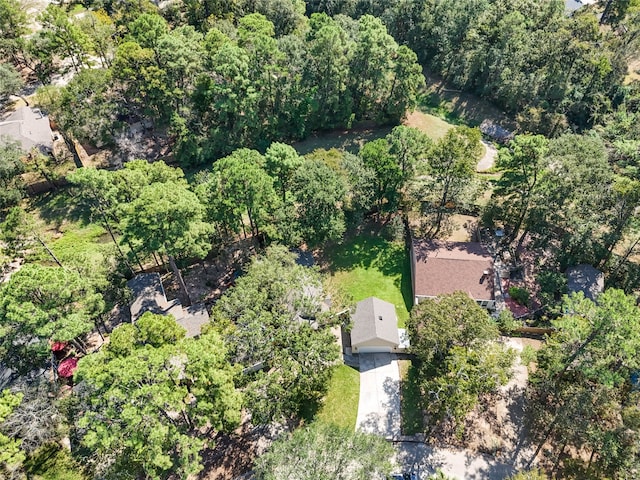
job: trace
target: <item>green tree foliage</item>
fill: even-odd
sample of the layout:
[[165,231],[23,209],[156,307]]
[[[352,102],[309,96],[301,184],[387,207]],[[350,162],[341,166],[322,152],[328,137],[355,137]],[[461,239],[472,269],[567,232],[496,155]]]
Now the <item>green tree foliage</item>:
[[20,404],[23,397],[21,393],[14,394],[9,389],[5,389],[0,396],[0,473],[7,478],[13,478],[18,475],[26,456],[21,448],[21,440],[12,438],[1,432],[3,428],[3,423]]
[[597,304],[579,294],[566,299],[563,308],[564,316],[553,322],[557,329],[538,353],[538,367],[530,379],[529,398],[534,436],[538,441],[538,448],[531,460],[537,456],[544,442],[551,446],[553,456],[561,456],[567,447],[591,455],[585,470],[599,477],[625,478],[638,468],[638,450],[640,431],[637,391],[630,388],[630,380],[640,369],[637,352],[640,347],[640,316],[634,297],[625,295],[621,290],[608,289],[598,299]]
[[373,435],[356,432],[330,425],[314,424],[297,430],[292,434],[276,441],[266,453],[258,458],[256,469],[258,480],[276,480],[286,478],[296,478],[301,480],[326,479],[355,480],[365,478],[384,480],[391,470],[390,459],[393,453],[392,446],[380,438]]
[[343,13],[360,19],[369,14],[381,18],[398,43],[412,46],[423,64],[441,75],[453,86],[478,94],[494,102],[500,107],[515,113],[522,112],[522,118],[530,122],[537,115],[538,121],[531,125],[531,131],[558,131],[565,118],[582,127],[591,125],[604,112],[609,111],[614,103],[626,71],[625,56],[637,46],[636,7],[625,10],[628,1],[607,1],[603,22],[607,20],[610,11],[612,24],[623,18],[626,27],[611,35],[609,29],[600,29],[595,15],[590,11],[577,12],[570,16],[565,14],[563,1],[513,1],[506,4],[489,0],[420,0],[414,1],[392,0],[387,2],[341,1],[323,1],[309,3],[311,12]]
[[108,345],[99,352],[82,358],[74,379],[83,386],[78,392],[81,410],[76,426],[82,444],[94,452],[98,473],[111,473],[123,478],[137,478],[141,475],[162,479],[171,473],[185,476],[196,473],[202,468],[199,453],[204,445],[204,435],[232,429],[239,423],[242,399],[234,384],[235,371],[226,360],[226,347],[218,335],[212,332],[203,335],[197,339],[184,339],[185,331],[176,324],[172,316],[162,316],[145,313],[135,325],[127,324],[115,329]]
[[0,138],[2,142],[0,145],[0,211],[16,205],[22,197],[23,183],[22,179],[20,175],[24,172],[25,166],[21,159],[23,154],[19,145],[5,138]]
[[341,238],[345,230],[345,221],[342,206],[345,198],[346,188],[342,178],[323,162],[315,160],[306,160],[298,169],[293,179],[293,191],[296,202],[299,227],[302,239],[310,245],[320,244],[328,240],[336,240]]
[[548,140],[540,135],[517,135],[509,144],[507,149],[502,149],[496,166],[502,170],[502,174],[496,185],[494,194],[501,199],[502,218],[512,226],[511,242],[519,234],[521,227],[525,226],[525,230],[520,238],[525,238],[527,228],[525,224],[533,200],[539,187],[539,180],[547,166],[548,157]]
[[46,42],[43,46],[50,48],[52,53],[63,58],[69,58],[75,71],[78,72],[82,67],[87,65],[87,58],[88,54],[91,49],[91,40],[79,26],[71,21],[64,9],[56,5],[50,4],[40,15],[39,19],[42,25],[42,35]]
[[97,11],[88,11],[78,22],[79,26],[89,39],[93,53],[99,57],[103,68],[108,68],[111,64],[112,59],[115,48],[115,43],[116,27],[112,18],[102,9]]
[[150,183],[142,188],[138,196],[130,204],[123,206],[123,240],[140,246],[141,251],[148,254],[155,253],[168,256],[168,262],[175,276],[187,305],[192,302],[176,262],[176,258],[195,257],[204,259],[210,248],[209,238],[212,232],[209,224],[203,222],[204,208],[195,193],[189,190],[184,181],[162,183],[158,182]]
[[253,235],[258,235],[269,222],[272,209],[277,206],[278,198],[273,187],[273,180],[265,170],[265,159],[258,151],[247,149],[240,149],[235,151],[230,155],[214,163],[212,175],[208,181],[200,187],[201,196],[208,209],[208,219],[219,225],[225,230],[237,233],[241,230],[246,234],[244,216],[248,218],[250,231]]
[[0,63],[0,99],[5,100],[9,95],[17,93],[23,84],[20,74],[9,64]]
[[85,141],[98,147],[108,146],[113,143],[116,132],[117,107],[110,98],[110,90],[113,80],[111,70],[95,69],[83,69],[71,79],[68,85],[60,89],[53,87],[38,90],[38,103],[49,112],[61,131],[81,141]]
[[[264,256],[256,258],[237,282],[216,304],[212,312],[215,328],[223,331],[231,347],[232,361],[245,367],[256,367],[258,371],[245,375],[245,389],[249,398],[247,405],[251,412],[254,424],[263,424],[297,414],[322,398],[331,375],[331,368],[338,356],[338,349],[333,334],[325,327],[323,317],[320,313],[320,303],[323,299],[321,280],[317,271],[297,265],[294,255],[281,246],[269,247]],[[253,299],[249,304],[247,298]]]
[[289,145],[277,142],[273,142],[265,153],[265,168],[267,172],[274,180],[274,186],[277,191],[281,192],[282,200],[286,202],[286,195],[290,188],[293,175],[303,163],[303,159],[299,156],[294,148]]
[[510,480],[547,480],[548,476],[540,469],[532,469],[534,470],[522,471],[517,473],[508,478]]
[[423,191],[421,200],[424,212],[434,217],[429,234],[434,237],[438,235],[445,219],[456,205],[464,202],[466,194],[472,191],[474,175],[477,163],[483,151],[479,131],[468,127],[456,127],[447,132],[444,137],[437,141],[431,150],[428,158],[430,173],[427,183],[427,192]]
[[[167,20],[140,2],[128,13],[128,22],[122,15],[123,2],[104,2],[102,10],[71,19],[61,7],[51,6],[43,15],[44,28],[19,47],[15,63],[32,70],[45,84],[62,63],[57,61],[70,57],[73,67],[83,75],[61,90],[60,104],[52,103],[52,112],[63,128],[80,130],[75,136],[99,146],[114,143],[121,133],[121,120],[148,119],[158,130],[169,126],[177,157],[184,164],[205,163],[242,147],[265,149],[273,141],[303,138],[317,130],[351,126],[354,121],[371,120],[382,123],[397,123],[416,102],[416,95],[425,83],[415,53],[395,43],[379,20],[369,16],[361,20],[358,32],[326,16],[314,16],[306,29],[301,0],[253,0],[249,2],[213,2],[209,0],[200,5],[185,2],[186,15],[198,17],[189,25],[176,25],[171,28]],[[97,55],[107,72],[93,73],[84,72],[89,52]],[[234,12],[237,16],[233,22],[208,12]],[[215,17],[200,18],[205,12]],[[75,122],[68,112],[75,113]]]
[[400,190],[403,180],[403,172],[395,157],[391,152],[389,142],[384,138],[371,141],[364,144],[360,150],[359,154],[363,161],[364,166],[374,171],[376,176],[375,183],[375,199],[379,212],[384,210],[391,211],[395,210],[398,205],[400,197]]
[[476,403],[479,395],[493,391],[498,387],[507,383],[514,358],[513,351],[496,342],[499,336],[498,327],[485,310],[462,291],[433,299],[423,300],[413,308],[407,325],[413,351],[420,363],[420,386],[423,397],[423,407],[435,420],[452,420],[460,433],[464,427],[463,419]]
[[103,312],[105,305],[100,293],[95,292],[92,285],[77,273],[60,267],[51,267],[34,264],[28,264],[12,275],[9,282],[3,286],[0,298],[0,329],[2,333],[0,351],[4,363],[22,374],[42,367],[49,355],[51,341],[62,341],[73,342],[79,350],[84,350],[82,337],[94,328],[96,318]]

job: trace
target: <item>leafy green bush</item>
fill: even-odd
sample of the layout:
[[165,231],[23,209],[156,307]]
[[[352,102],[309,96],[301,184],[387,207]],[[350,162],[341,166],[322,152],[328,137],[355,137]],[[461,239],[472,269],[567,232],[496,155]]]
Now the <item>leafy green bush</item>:
[[512,332],[518,328],[521,324],[516,320],[515,320],[511,311],[507,309],[503,309],[499,314],[497,321],[498,327],[502,333],[508,334]]
[[529,306],[530,293],[525,289],[520,287],[511,286],[508,291],[510,297],[517,303],[524,306]]

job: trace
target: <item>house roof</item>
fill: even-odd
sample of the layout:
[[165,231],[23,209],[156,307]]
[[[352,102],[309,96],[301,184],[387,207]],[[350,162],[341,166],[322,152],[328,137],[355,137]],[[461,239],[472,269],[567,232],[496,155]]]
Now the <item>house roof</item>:
[[598,295],[604,291],[604,274],[600,271],[592,266],[587,264],[580,264],[567,269],[566,273],[568,281],[567,285],[569,293],[583,292],[584,296],[592,300],[596,299]]
[[134,299],[130,306],[131,318],[133,323],[147,311],[157,314],[165,314],[168,305],[159,273],[143,273],[137,275],[127,283],[128,287],[132,290]]
[[372,343],[379,343],[386,346],[390,344],[394,346],[400,345],[399,339],[396,313],[394,305],[374,297],[370,297],[357,303],[356,310],[353,316],[353,327],[351,331],[351,338],[352,346],[356,346],[364,344],[372,345]]
[[127,283],[134,295],[134,299],[130,306],[131,318],[133,323],[143,314],[148,311],[159,315],[173,315],[177,323],[185,328],[187,338],[199,335],[203,325],[209,322],[209,315],[205,305],[197,304],[184,308],[178,300],[167,301],[161,279],[158,273],[139,274]]
[[[414,295],[432,297],[457,291],[464,291],[472,298],[476,300],[494,300],[493,259],[484,246],[478,242],[440,242],[428,240],[413,239],[413,253]],[[490,275],[484,275],[487,270]]]
[[484,119],[479,128],[481,133],[501,142],[506,142],[510,140],[514,135],[514,133],[488,119]]
[[39,109],[34,109],[25,106],[18,109],[0,122],[0,136],[6,136],[20,144],[23,151],[27,152],[35,147],[46,152],[50,152],[53,147],[53,139],[48,117],[42,114]]
[[565,13],[569,15],[586,5],[590,5],[591,4],[596,3],[596,0],[565,0],[564,5],[565,3]]

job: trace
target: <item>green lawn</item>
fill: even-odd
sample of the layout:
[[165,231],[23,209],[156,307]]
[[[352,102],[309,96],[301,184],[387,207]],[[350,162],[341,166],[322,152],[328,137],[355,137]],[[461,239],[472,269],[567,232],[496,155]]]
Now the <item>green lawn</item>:
[[420,395],[416,377],[417,371],[410,360],[399,360],[399,364],[401,383],[401,402],[402,432],[406,435],[413,435],[424,431],[423,424],[423,419],[420,406]]
[[356,237],[347,240],[342,244],[329,248],[325,252],[333,282],[340,288],[352,296],[355,302],[374,296],[391,303],[395,304],[399,327],[404,328],[412,303],[411,280],[409,258],[404,243],[388,241],[378,235],[368,234],[361,234]]
[[315,418],[315,421],[327,424],[331,424],[354,430],[356,425],[357,414],[359,399],[360,377],[358,371],[346,365],[340,365],[335,368],[328,392],[322,405],[318,413]]

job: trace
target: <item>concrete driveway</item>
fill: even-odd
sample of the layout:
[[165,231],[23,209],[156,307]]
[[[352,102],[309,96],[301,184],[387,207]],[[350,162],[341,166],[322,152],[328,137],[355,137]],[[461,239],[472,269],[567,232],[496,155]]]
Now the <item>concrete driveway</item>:
[[512,465],[501,463],[491,457],[458,449],[434,447],[418,442],[401,442],[396,445],[396,455],[395,462],[400,471],[417,473],[419,480],[429,479],[438,469],[450,477],[460,480],[503,480],[513,474],[515,469]]
[[360,354],[360,393],[356,428],[361,431],[376,434],[388,439],[398,439],[401,434],[400,389],[400,378],[398,364],[394,354],[382,353],[373,353],[371,354]]

